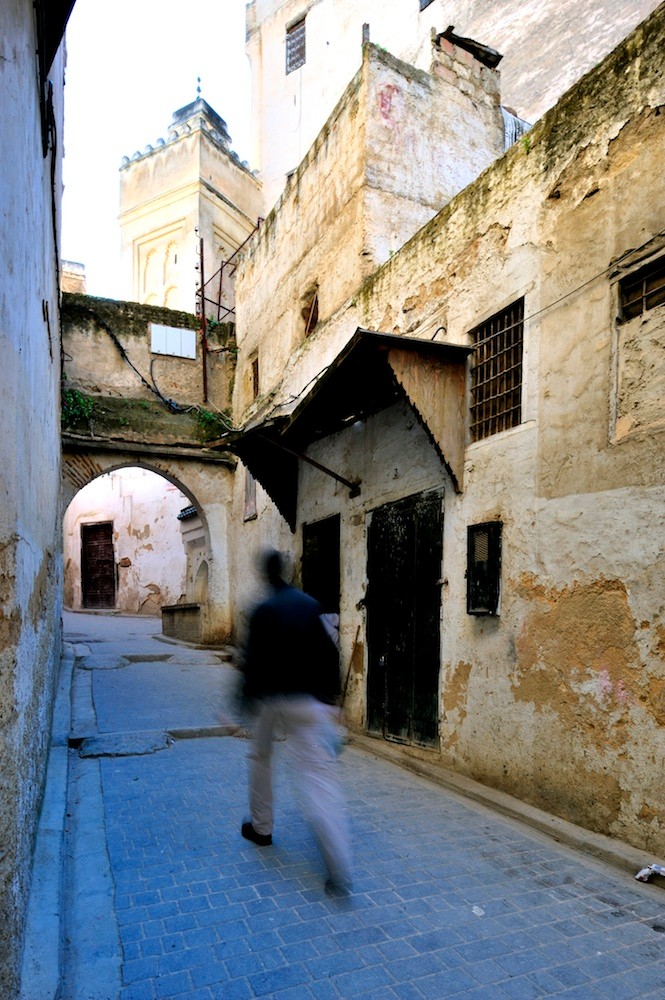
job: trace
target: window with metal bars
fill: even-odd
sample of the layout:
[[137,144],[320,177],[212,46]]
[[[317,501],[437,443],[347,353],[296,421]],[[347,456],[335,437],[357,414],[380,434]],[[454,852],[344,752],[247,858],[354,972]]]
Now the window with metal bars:
[[524,299],[521,298],[502,311],[496,314],[470,332],[471,343],[475,348],[471,372],[471,434],[474,442],[516,426],[521,422],[522,368],[523,342]]
[[286,31],[286,73],[289,74],[304,65],[306,61],[306,49],[305,16],[297,22],[288,27]]
[[497,521],[468,526],[467,573],[467,613],[473,615],[498,615],[499,607],[501,566],[501,543],[502,523]]
[[665,303],[665,256],[644,266],[621,280],[619,284],[621,319],[625,321],[643,314],[654,307]]

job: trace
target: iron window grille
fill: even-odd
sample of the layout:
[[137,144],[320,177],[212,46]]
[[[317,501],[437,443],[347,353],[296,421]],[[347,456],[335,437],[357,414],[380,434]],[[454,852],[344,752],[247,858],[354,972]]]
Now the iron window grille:
[[644,266],[621,280],[619,284],[620,306],[620,318],[625,321],[641,315],[658,305],[665,304],[665,256]]
[[303,18],[286,29],[286,74],[293,72],[306,63],[306,47],[305,16]]
[[521,298],[502,311],[496,314],[470,332],[471,343],[475,348],[471,373],[471,435],[474,442],[521,424],[521,416],[524,299]]
[[501,564],[501,549],[502,523],[497,521],[468,526],[467,553],[467,613],[471,615],[497,615],[499,611]]

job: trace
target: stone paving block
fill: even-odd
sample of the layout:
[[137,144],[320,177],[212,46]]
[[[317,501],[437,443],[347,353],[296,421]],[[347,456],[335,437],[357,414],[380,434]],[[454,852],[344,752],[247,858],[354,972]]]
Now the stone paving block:
[[210,1000],[250,1000],[255,996],[247,981],[242,979],[209,986],[208,989]]
[[198,947],[175,950],[165,953],[158,958],[158,968],[160,976],[191,970],[199,966],[209,965],[214,959],[214,954],[211,946],[202,945]]
[[154,1000],[155,996],[152,981],[146,981],[125,987],[121,989],[119,1000]]
[[144,952],[142,945],[144,944],[142,943],[131,942],[122,946],[122,953],[124,960],[132,960],[137,959],[149,954],[149,952]]
[[225,959],[225,965],[231,978],[249,977],[257,974],[263,972],[263,964],[259,955],[250,953],[234,957],[229,957]]
[[[499,984],[499,988],[505,995],[513,1000],[540,1000],[544,995],[543,991],[533,979],[529,976],[520,976],[506,980]],[[596,995],[594,991],[589,990],[588,996],[588,1000],[595,1000]]]
[[190,996],[192,989],[192,982],[186,972],[177,972],[170,975],[160,975],[155,984],[155,995],[158,1000],[162,1000],[162,997],[176,997],[183,994]]
[[413,983],[403,983],[394,984],[391,988],[391,991],[398,1000],[421,1000],[423,994]]
[[[143,940],[136,946],[141,958],[161,955],[163,953],[162,940],[159,938],[152,938],[147,940]],[[128,951],[128,946],[123,947],[123,953],[126,960],[131,957],[131,952]]]
[[152,956],[124,962],[123,967],[123,980],[127,983],[156,977],[159,973],[158,966],[158,958]]
[[363,959],[357,951],[349,950],[310,960],[304,963],[312,979],[316,980],[329,979],[342,973],[365,967]]
[[341,995],[345,997],[364,995],[372,990],[389,986],[395,981],[388,968],[375,966],[355,970],[351,972],[341,974],[335,977],[335,984]]
[[296,986],[300,986],[308,982],[310,977],[304,966],[299,963],[265,973],[249,974],[248,980],[256,996],[273,996],[281,990]]

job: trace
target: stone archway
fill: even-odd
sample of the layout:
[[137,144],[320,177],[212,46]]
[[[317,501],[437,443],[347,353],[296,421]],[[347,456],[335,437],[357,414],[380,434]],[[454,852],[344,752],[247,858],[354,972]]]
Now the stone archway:
[[[226,456],[199,454],[195,457],[181,454],[150,453],[140,449],[111,447],[105,443],[97,447],[69,447],[63,442],[61,489],[61,510],[63,515],[74,496],[84,487],[106,473],[130,467],[134,467],[155,473],[174,485],[188,498],[196,513],[197,534],[195,539],[190,530],[189,540],[195,542],[196,560],[192,565],[186,600],[194,601],[195,592],[201,599],[200,640],[207,643],[229,642],[232,636],[232,621],[227,532],[227,511],[231,501],[234,461]],[[205,563],[208,582],[205,595],[197,574]]]

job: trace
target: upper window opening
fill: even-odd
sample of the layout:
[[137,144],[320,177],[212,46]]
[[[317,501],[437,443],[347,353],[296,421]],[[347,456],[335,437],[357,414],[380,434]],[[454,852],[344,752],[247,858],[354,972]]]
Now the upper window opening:
[[315,290],[304,298],[301,313],[305,323],[305,337],[309,336],[317,326],[319,319],[319,313],[318,292]]
[[302,19],[288,27],[286,33],[286,73],[289,74],[304,65],[306,61],[306,49],[305,16]]
[[475,349],[471,374],[471,438],[476,441],[519,425],[521,421],[522,367],[524,307],[524,299],[521,298],[471,331],[469,336]]
[[665,303],[665,257],[662,257],[627,276],[619,282],[621,316],[624,321],[643,314],[654,307]]
[[253,400],[259,396],[260,386],[260,382],[259,359],[256,355],[251,362],[251,379]]

